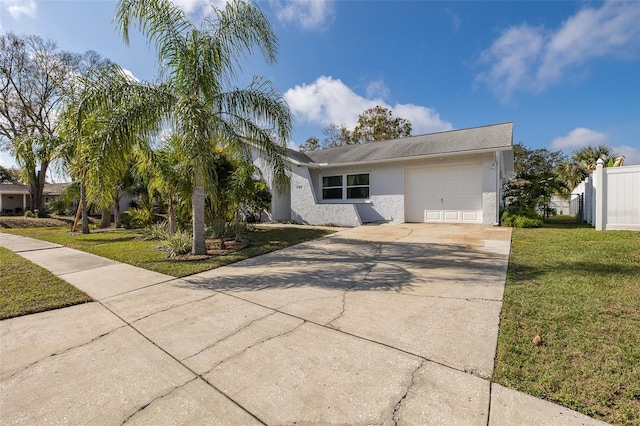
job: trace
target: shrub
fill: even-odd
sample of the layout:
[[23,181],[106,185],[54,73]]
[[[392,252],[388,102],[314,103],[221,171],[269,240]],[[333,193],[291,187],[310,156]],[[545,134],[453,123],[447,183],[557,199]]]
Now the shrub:
[[224,220],[220,219],[213,220],[210,224],[205,227],[205,236],[212,238],[221,238],[228,237],[231,233],[230,227]]
[[26,210],[24,213],[24,217],[28,218],[32,218],[36,217],[32,211],[30,210]]
[[503,226],[519,228],[538,228],[542,226],[542,220],[538,218],[534,218],[522,215],[516,215],[510,214],[508,211],[503,213],[501,220],[502,227]]
[[152,219],[152,213],[148,209],[134,208],[128,208],[122,216],[121,219],[122,224],[127,228],[142,228],[150,226]]
[[174,257],[177,255],[185,254],[189,253],[192,247],[192,242],[191,235],[184,231],[178,231],[173,235],[167,238],[162,246],[168,258]]
[[169,238],[168,223],[165,221],[161,222],[152,224],[143,230],[144,240],[164,240]]

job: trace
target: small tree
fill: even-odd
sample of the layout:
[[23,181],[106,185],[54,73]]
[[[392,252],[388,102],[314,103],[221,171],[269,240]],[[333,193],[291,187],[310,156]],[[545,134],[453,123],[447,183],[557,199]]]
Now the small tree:
[[541,215],[548,219],[550,212],[549,205],[551,198],[554,194],[564,194],[567,190],[565,185],[555,172],[555,168],[565,158],[561,151],[550,151],[545,148],[537,149],[530,149],[521,143],[516,143],[514,147],[514,168],[516,173],[515,178],[506,183],[503,191],[505,200],[508,205],[508,211],[510,215],[534,218]]
[[380,106],[376,106],[368,109],[359,115],[358,122],[353,131],[351,131],[344,125],[338,125],[333,123],[322,130],[325,137],[321,147],[318,138],[314,137],[310,137],[300,148],[301,152],[312,151],[323,148],[330,148],[348,145],[366,143],[385,140],[396,139],[411,136],[412,126],[410,121],[406,119],[398,117],[394,117],[391,110]]
[[319,139],[315,137],[309,137],[305,142],[305,143],[298,148],[302,152],[314,151],[319,149],[321,148]]
[[535,174],[520,173],[517,178],[507,183],[504,189],[504,195],[509,207],[508,208],[509,214],[516,216],[536,217],[541,215],[546,219],[548,219],[550,212],[549,204],[553,195],[566,192],[566,186],[560,181],[555,173],[551,172],[544,172]]
[[411,122],[405,118],[393,117],[392,110],[378,106],[376,106],[365,111],[359,116],[357,124],[352,134],[352,141],[355,143],[363,143],[407,137],[411,135],[412,127]]

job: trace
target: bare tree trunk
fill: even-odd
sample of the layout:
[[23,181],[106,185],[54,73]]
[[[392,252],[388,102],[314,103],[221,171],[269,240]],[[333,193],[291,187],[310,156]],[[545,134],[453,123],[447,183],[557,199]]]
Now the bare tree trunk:
[[197,171],[194,176],[194,180],[192,192],[192,211],[193,237],[192,254],[197,255],[207,255],[204,228],[205,194],[204,187],[201,177]]
[[111,211],[108,209],[103,209],[101,213],[101,219],[100,228],[102,229],[109,228],[109,227],[111,223]]
[[88,214],[86,196],[86,190],[85,186],[83,182],[81,182],[80,187],[80,193],[82,209],[82,234],[90,234],[89,225]]
[[39,171],[33,170],[30,174],[29,180],[30,182],[30,193],[31,197],[30,210],[33,211],[38,210],[40,214],[44,216],[46,209],[44,201],[43,192],[46,176],[46,171],[48,167],[48,162],[43,162]]

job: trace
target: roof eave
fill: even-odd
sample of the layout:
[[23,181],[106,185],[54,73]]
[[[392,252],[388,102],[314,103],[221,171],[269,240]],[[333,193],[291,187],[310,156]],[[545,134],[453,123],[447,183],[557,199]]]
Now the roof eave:
[[406,157],[391,158],[375,160],[351,162],[345,163],[301,163],[294,160],[290,159],[292,163],[298,166],[306,167],[312,169],[322,169],[343,167],[358,166],[370,164],[378,164],[416,160],[447,157],[466,155],[491,153],[511,150],[512,146],[506,146],[502,147],[498,147],[481,149],[477,150],[461,151],[446,153],[430,154]]

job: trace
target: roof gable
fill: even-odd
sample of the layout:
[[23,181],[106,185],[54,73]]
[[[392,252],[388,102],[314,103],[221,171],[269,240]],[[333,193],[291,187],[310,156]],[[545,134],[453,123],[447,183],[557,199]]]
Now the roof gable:
[[355,163],[364,163],[408,159],[419,157],[473,153],[492,150],[501,151],[512,149],[512,122],[429,134],[356,145],[351,145],[302,153],[294,151],[295,155],[288,155],[294,160],[300,163],[313,163],[325,165],[341,165]]

